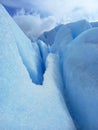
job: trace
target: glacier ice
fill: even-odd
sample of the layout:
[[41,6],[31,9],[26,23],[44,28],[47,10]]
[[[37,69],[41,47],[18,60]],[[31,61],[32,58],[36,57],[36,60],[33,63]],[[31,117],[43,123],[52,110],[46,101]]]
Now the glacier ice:
[[86,129],[93,130],[97,130],[98,128],[98,114],[97,116],[98,110],[98,98],[97,85],[98,87],[97,78],[98,76],[97,71],[98,73],[97,66],[97,60],[98,56],[97,51],[98,35],[97,37],[98,32],[98,28],[93,28],[91,27],[96,27],[98,26],[93,26],[88,22],[84,20],[76,22],[65,25],[64,25],[60,28],[55,37],[54,43],[51,48],[52,52],[55,53],[55,52],[60,55],[59,56],[61,67],[61,72],[64,80],[65,86],[65,99],[67,100],[67,104],[71,114],[75,122],[77,129],[82,130],[88,130]]
[[80,34],[88,29],[90,29],[92,27],[89,22],[88,22],[85,20],[79,20],[81,21],[71,23],[64,25],[62,25],[62,28],[61,26],[57,33],[55,37],[54,43],[52,47],[52,51],[55,52],[62,51],[62,49],[66,47],[68,43],[69,43],[74,39]]
[[98,130],[98,88],[97,90],[98,82],[98,46],[98,28],[92,28],[94,29],[90,29],[82,33],[74,40],[69,44],[66,50],[66,53],[63,64],[63,70],[65,85],[65,91],[68,104],[72,115],[74,119],[77,123],[80,130]]
[[98,130],[98,88],[97,90],[98,82],[98,46],[97,48],[98,40],[98,31],[97,22],[89,22],[85,20],[82,20],[64,25],[63,24],[59,25],[50,31],[42,34],[37,40],[29,39],[27,37],[15,23],[13,20],[0,4],[0,130],[77,130]]
[[37,43],[39,47],[41,57],[43,61],[43,67],[45,72],[46,65],[44,64],[46,64],[46,60],[49,52],[50,52],[48,45],[43,42],[44,41],[38,40]]
[[4,9],[1,8],[0,11],[0,15],[1,19],[3,17],[5,17],[2,22],[1,25],[5,24],[7,22],[8,25],[6,26],[9,26],[9,30],[12,31],[12,35],[15,39],[15,43],[16,42],[19,53],[21,56],[21,58],[28,71],[31,78],[33,82],[35,82],[37,84],[41,84],[43,79],[42,78],[43,73],[42,64],[42,60],[40,56],[39,54],[38,56],[39,51],[38,53],[39,50],[37,49],[38,47],[31,43],[31,42],[25,35],[13,20]]
[[[23,33],[14,22],[7,13],[4,8],[0,5],[0,59],[0,130],[55,130],[76,130],[72,119],[70,115],[63,97],[61,93],[60,88],[63,88],[63,85],[61,75],[59,72],[59,66],[54,65],[57,63],[58,55],[53,54],[49,54],[47,58],[47,56],[43,56],[43,60],[46,60],[46,70],[43,76],[43,85],[36,85],[35,82],[39,83],[40,79],[38,76],[42,76],[42,72],[40,67],[43,67],[42,58],[40,54],[41,50],[43,55],[46,51],[47,50],[43,44],[42,43],[39,50],[39,45],[35,42],[31,43],[30,41]],[[31,78],[29,74],[29,69],[33,70],[32,71],[33,77],[37,78],[32,82]]]
[[41,40],[45,42],[46,44],[51,45],[54,43],[55,37],[60,28],[64,25],[62,24],[55,27],[55,28],[47,32],[45,32],[38,38]]
[[92,27],[98,27],[98,22],[96,21],[97,22],[92,22],[90,23]]

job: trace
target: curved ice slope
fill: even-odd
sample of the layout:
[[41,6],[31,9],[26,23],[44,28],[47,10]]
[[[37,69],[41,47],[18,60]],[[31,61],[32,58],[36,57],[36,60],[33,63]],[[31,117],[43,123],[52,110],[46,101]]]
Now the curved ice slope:
[[66,51],[66,55],[65,55],[63,68],[65,85],[66,85],[65,91],[67,99],[71,113],[73,116],[73,117],[79,126],[78,126],[80,130],[98,130],[98,46],[98,28],[93,28],[95,29],[91,29],[83,33],[70,43]]

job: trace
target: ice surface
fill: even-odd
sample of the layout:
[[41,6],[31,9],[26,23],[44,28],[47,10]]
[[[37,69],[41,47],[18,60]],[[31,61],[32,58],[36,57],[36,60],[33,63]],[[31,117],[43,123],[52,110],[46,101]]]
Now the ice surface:
[[0,4],[0,130],[76,130],[75,125],[78,130],[98,130],[98,88],[97,90],[98,82],[98,32],[97,23],[90,23],[84,20],[64,25],[60,25],[55,28],[49,32],[45,32],[37,41],[29,40],[21,30],[15,23],[9,15]]
[[69,42],[73,40],[72,33],[70,29],[66,26],[63,25],[57,33],[55,37],[54,43],[51,48],[52,52],[56,53],[57,51],[57,53],[61,51]]
[[93,26],[91,27],[98,27],[98,21],[94,22],[89,23]]
[[55,37],[54,43],[52,47],[52,51],[55,52],[62,51],[63,47],[65,48],[67,45],[69,43],[80,34],[90,28],[91,28],[91,27],[90,23],[85,20],[82,20],[77,22],[66,24],[67,25],[62,25],[62,26],[58,31]]
[[44,68],[45,66],[46,60],[49,53],[50,52],[49,47],[47,44],[40,40],[38,40],[37,43],[39,47],[40,53],[41,56],[44,64]]
[[37,49],[37,45],[36,48],[32,46],[35,46],[35,45],[31,43],[31,42],[25,35],[17,25],[7,13],[6,11],[5,13],[5,10],[0,9],[0,17],[5,17],[5,19],[2,24],[5,24],[6,20],[7,22],[9,27],[9,31],[10,30],[12,31],[12,35],[15,39],[16,45],[17,43],[18,50],[20,54],[21,58],[29,73],[31,78],[34,83],[41,84],[43,79],[42,78],[43,73],[42,64],[42,60],[40,56],[39,54],[38,56],[39,51],[38,53],[39,50]]
[[[37,66],[39,70],[39,63],[41,62],[38,62],[40,55],[39,48],[37,44],[33,43],[30,42],[27,38],[20,30],[12,20],[1,5],[0,6],[0,60],[0,130],[75,130],[75,127],[71,117],[66,106],[64,99],[61,93],[60,88],[63,88],[63,84],[61,76],[58,65],[56,67],[55,63],[57,63],[58,59],[56,55],[54,54],[50,54],[47,59],[46,64],[46,70],[44,76],[43,86],[39,85],[36,85],[32,82],[28,72],[28,66],[29,64],[31,68],[32,66],[33,71],[36,71]],[[40,71],[37,72],[40,74]],[[44,47],[41,48],[44,49]]]
[[88,21],[84,20],[82,20],[72,23],[67,24],[67,28],[68,27],[71,29],[73,38],[75,38],[80,34],[85,31],[91,28],[92,27],[90,23]]
[[93,28],[95,29],[86,30],[88,31],[84,32],[69,44],[65,55],[63,67],[65,85],[66,85],[65,91],[67,99],[71,113],[72,114],[74,119],[77,123],[79,128],[77,129],[82,130],[98,130],[98,88],[98,46],[98,28]]
[[41,40],[45,42],[46,44],[51,45],[54,43],[55,37],[58,31],[63,25],[62,24],[55,27],[55,28],[50,31],[46,32],[45,32],[38,38]]

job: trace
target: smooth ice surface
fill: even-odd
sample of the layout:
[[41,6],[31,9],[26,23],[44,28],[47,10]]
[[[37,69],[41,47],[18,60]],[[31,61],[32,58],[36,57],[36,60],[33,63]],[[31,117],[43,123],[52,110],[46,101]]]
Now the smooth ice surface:
[[78,128],[80,130],[98,130],[98,28],[93,28],[95,29],[86,30],[88,31],[84,32],[69,44],[68,47],[66,51],[63,67],[65,85],[66,85],[65,91],[68,104],[69,104],[70,111],[73,116],[74,120],[77,122]]
[[[40,53],[37,44],[34,43],[30,44],[30,42],[27,38],[20,30],[12,20],[1,5],[0,6],[0,59],[0,130],[75,130],[75,127],[71,117],[66,106],[65,102],[60,90],[63,86],[61,75],[59,72],[59,67],[54,64],[58,62],[58,58],[59,57],[54,54],[50,54],[47,59],[46,66],[47,67],[44,76],[43,86],[39,85],[36,85],[32,82],[28,72],[28,66],[30,61],[37,65],[31,67],[36,71],[36,66],[39,68],[36,63],[36,61]],[[25,64],[24,62],[25,59]]]

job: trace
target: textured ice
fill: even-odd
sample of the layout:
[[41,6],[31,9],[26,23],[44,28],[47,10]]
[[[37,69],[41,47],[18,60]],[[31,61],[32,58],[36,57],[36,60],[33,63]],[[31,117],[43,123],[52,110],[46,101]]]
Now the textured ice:
[[[32,44],[28,39],[18,27],[6,12],[2,6],[0,4],[0,60],[0,130],[75,130],[75,127],[71,117],[68,111],[66,104],[62,95],[60,89],[63,88],[63,84],[60,72],[59,71],[59,66],[54,64],[58,62],[58,56],[54,54],[49,54],[47,59],[46,62],[46,70],[44,76],[43,85],[37,85],[33,83],[29,74],[29,69],[27,69],[32,67],[32,73],[36,72],[41,76],[39,68],[40,68],[40,64],[41,64],[39,59],[41,58],[39,48],[37,44],[33,42]],[[38,79],[37,74],[35,74],[34,78]],[[42,50],[45,49],[43,45]],[[37,70],[38,67],[38,72]]]
[[93,23],[93,27],[86,21],[83,20],[81,21],[64,25],[60,28],[56,35],[54,43],[52,46],[52,51],[58,53],[59,55],[61,67],[61,72],[64,80],[65,86],[65,93],[67,100],[68,107],[73,118],[75,122],[77,129],[82,130],[97,130],[98,128],[98,96],[97,92],[98,80],[97,81],[98,73],[97,75],[98,70],[97,68],[98,64],[97,60],[98,56],[97,51],[98,35],[97,37],[98,32],[98,28],[92,29],[90,28],[95,27],[97,27],[97,23]]
[[65,45],[66,47],[68,43],[69,43],[80,34],[86,30],[91,28],[91,27],[90,23],[85,20],[82,20],[77,22],[66,24],[67,25],[62,25],[62,26],[58,31],[55,37],[54,43],[52,47],[52,51],[55,52],[57,52],[61,50],[62,48],[63,50],[63,46],[65,49]]
[[66,26],[63,25],[57,33],[55,37],[54,43],[51,48],[52,52],[57,53],[55,52],[60,52],[69,42],[73,40],[72,33],[70,29]]
[[54,43],[55,37],[58,31],[63,25],[62,24],[55,27],[55,28],[48,32],[44,32],[39,38],[41,40],[45,42],[46,44],[51,45]]
[[79,130],[98,130],[98,46],[98,28],[93,28],[95,29],[86,30],[88,31],[84,32],[69,44],[65,55],[63,67],[65,85],[66,85],[65,91],[67,99],[71,113],[74,119],[77,123],[79,128]]
[[[67,103],[69,110],[77,128],[77,129],[82,130],[97,130],[98,128],[98,88],[97,90],[98,82],[98,66],[98,51],[97,47],[98,39],[98,32],[97,23],[90,23],[84,20],[82,20],[77,22],[64,25],[58,30],[55,36],[54,43],[51,47],[51,51],[59,55],[59,63],[61,68],[60,69],[61,75],[63,76],[65,87],[65,99]],[[92,27],[96,27],[97,28],[92,28]]]
[[0,14],[1,20],[3,19],[2,23],[0,24],[2,25],[1,28],[3,29],[3,27],[2,26],[6,24],[6,22],[8,27],[9,25],[9,29],[12,33],[12,37],[13,36],[17,45],[18,50],[22,60],[28,71],[33,82],[38,83],[36,84],[40,84],[42,82],[42,78],[43,72],[42,67],[41,63],[42,65],[42,60],[40,56],[39,54],[38,56],[39,51],[38,53],[39,50],[38,50],[33,47],[34,45],[33,46],[30,40],[29,40],[21,30],[15,23],[5,10],[0,7]]
[[94,22],[89,23],[93,26],[91,27],[98,27],[98,21]]
[[98,130],[98,88],[97,90],[98,82],[98,33],[97,22],[90,23],[85,20],[80,21],[64,25],[60,25],[48,32],[46,32],[42,35],[36,41],[30,40],[27,37],[15,23],[9,15],[0,4],[0,130],[77,130],[94,130]]
[[67,24],[66,26],[70,28],[71,29],[73,38],[75,38],[80,34],[88,29],[90,29],[92,27],[90,23],[88,21],[84,20],[82,20],[72,23]]

